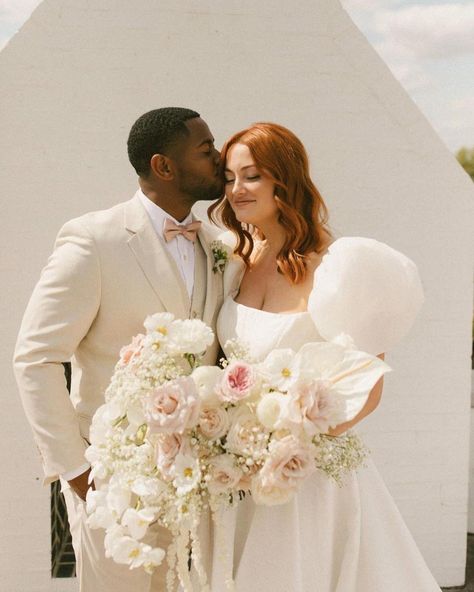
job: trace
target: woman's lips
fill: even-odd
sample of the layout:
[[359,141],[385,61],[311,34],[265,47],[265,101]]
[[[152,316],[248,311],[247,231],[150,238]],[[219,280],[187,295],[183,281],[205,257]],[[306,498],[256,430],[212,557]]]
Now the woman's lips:
[[242,206],[250,204],[255,202],[255,200],[236,200],[235,202],[234,200],[234,205],[237,206]]

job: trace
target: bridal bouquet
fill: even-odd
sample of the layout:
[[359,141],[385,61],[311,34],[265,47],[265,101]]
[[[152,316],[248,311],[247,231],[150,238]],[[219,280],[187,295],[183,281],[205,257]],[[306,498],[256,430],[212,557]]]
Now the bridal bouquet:
[[288,349],[273,350],[261,363],[252,362],[243,347],[236,344],[224,367],[198,366],[203,354],[214,338],[212,330],[199,320],[175,320],[170,313],[158,313],[145,319],[146,334],[137,336],[122,350],[103,405],[96,411],[91,428],[91,445],[86,455],[92,466],[91,478],[95,478],[97,490],[88,492],[87,503],[90,527],[106,529],[105,543],[106,555],[121,563],[151,571],[164,560],[166,550],[152,547],[144,541],[150,524],[157,523],[171,531],[173,539],[166,553],[168,565],[167,590],[175,590],[177,576],[185,591],[193,590],[188,569],[189,547],[202,590],[209,590],[202,561],[198,530],[201,514],[208,509],[218,525],[220,512],[249,494],[256,504],[273,505],[287,503],[308,476],[318,469],[341,483],[345,472],[356,469],[363,461],[367,451],[355,435],[350,434],[335,438],[325,435],[328,429],[353,418],[362,408],[372,387],[389,368],[383,361],[367,353],[356,351],[348,338],[304,345],[298,353]]

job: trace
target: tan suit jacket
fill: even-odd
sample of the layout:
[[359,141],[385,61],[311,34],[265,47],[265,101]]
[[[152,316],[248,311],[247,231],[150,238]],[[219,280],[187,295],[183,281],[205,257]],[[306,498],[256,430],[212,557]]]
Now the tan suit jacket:
[[[82,465],[91,418],[104,399],[104,393],[114,369],[121,347],[129,342],[133,335],[144,331],[143,322],[146,315],[167,310],[180,319],[201,315],[193,312],[186,289],[175,263],[154,230],[147,214],[137,195],[131,200],[104,211],[92,212],[66,223],[59,232],[53,252],[33,292],[24,316],[15,351],[14,365],[22,401],[43,461],[46,483]],[[203,320],[215,330],[216,317],[223,298],[222,274],[212,270],[214,261],[209,242],[215,239],[219,229],[203,225],[198,236],[207,257],[207,284]],[[62,363],[72,361],[71,396],[67,391]],[[217,340],[206,355],[205,363],[214,365],[217,353]],[[204,280],[196,276],[195,283]]]

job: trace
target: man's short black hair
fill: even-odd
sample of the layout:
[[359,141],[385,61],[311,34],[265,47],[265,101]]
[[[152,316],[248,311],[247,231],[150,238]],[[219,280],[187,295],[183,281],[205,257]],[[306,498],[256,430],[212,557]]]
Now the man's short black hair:
[[200,117],[199,113],[190,109],[177,107],[168,107],[149,111],[137,119],[130,131],[127,143],[129,160],[139,176],[146,177],[150,171],[150,161],[152,156],[157,153],[166,154],[170,147],[181,137],[189,135],[185,122],[190,119]]

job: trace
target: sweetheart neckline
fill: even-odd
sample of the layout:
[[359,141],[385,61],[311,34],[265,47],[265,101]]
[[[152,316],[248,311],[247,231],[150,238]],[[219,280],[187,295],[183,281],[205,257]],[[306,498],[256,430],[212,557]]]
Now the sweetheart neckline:
[[263,313],[268,315],[279,316],[285,316],[290,317],[294,316],[309,315],[309,311],[303,311],[295,312],[291,313],[266,311],[267,310],[257,309],[258,308],[248,306],[242,303],[237,302],[234,298],[230,298],[235,305],[243,307],[246,309],[254,311]]

